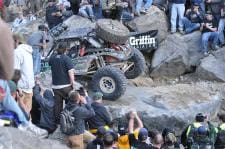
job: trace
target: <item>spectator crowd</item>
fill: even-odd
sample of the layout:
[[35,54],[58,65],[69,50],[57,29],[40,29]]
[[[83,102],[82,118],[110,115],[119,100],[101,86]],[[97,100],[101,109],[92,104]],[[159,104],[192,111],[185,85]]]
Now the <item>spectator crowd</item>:
[[[174,149],[178,148],[199,149],[221,149],[225,148],[225,114],[217,115],[221,121],[218,127],[214,126],[209,120],[207,116],[201,113],[197,114],[193,123],[187,126],[180,137],[172,130],[168,128],[161,130],[150,130],[145,127],[138,113],[134,110],[128,113],[128,122],[123,121],[119,121],[117,127],[103,103],[103,94],[96,91],[91,99],[86,89],[82,87],[78,89],[75,88],[75,74],[74,65],[71,58],[65,54],[68,49],[68,44],[61,42],[56,49],[57,53],[52,55],[49,60],[49,66],[51,66],[52,78],[52,90],[44,90],[39,82],[41,67],[41,57],[47,46],[48,40],[48,28],[52,29],[56,26],[61,23],[73,14],[78,14],[84,17],[89,18],[93,21],[102,18],[112,17],[113,13],[109,0],[81,0],[60,0],[56,2],[55,0],[48,0],[46,7],[46,21],[48,25],[39,25],[37,31],[32,33],[26,42],[21,34],[17,33],[13,35],[5,23],[0,19],[0,34],[5,36],[0,41],[0,126],[12,125],[23,131],[41,138],[45,138],[59,128],[66,136],[65,140],[70,147],[74,149],[160,149]],[[191,0],[189,8],[185,8],[186,0],[168,0],[170,24],[170,31],[173,35],[177,30],[183,35],[198,30],[202,31],[202,47],[201,52],[208,56],[209,48],[209,43],[211,43],[211,48],[215,50],[225,45],[224,36],[224,32],[225,20],[224,16],[225,0]],[[124,0],[113,3],[127,2],[128,6],[123,8],[118,18],[127,21],[146,13],[151,10],[152,0]],[[18,16],[13,23],[14,28],[26,23],[23,10],[29,3],[30,9],[29,14],[30,20],[34,20],[36,16],[31,16],[41,9],[42,0],[17,0],[16,3],[21,11],[18,12]],[[9,1],[0,0],[0,13],[4,18],[4,7],[8,7]],[[13,120],[7,120],[3,118],[7,116],[6,111],[13,115]],[[16,124],[10,124],[16,120]]]

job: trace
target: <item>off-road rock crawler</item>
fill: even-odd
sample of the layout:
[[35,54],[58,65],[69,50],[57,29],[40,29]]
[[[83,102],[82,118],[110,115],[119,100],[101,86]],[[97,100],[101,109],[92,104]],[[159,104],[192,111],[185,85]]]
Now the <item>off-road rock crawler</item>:
[[[106,37],[107,39],[100,38],[102,33],[105,35],[106,31],[101,31],[102,29],[97,26],[96,30],[89,28],[81,28],[72,30],[62,31],[66,28],[62,25],[55,28],[49,32],[54,39],[54,44],[48,55],[47,59],[56,52],[55,50],[60,42],[67,42],[69,46],[68,55],[72,58],[74,65],[75,71],[75,75],[79,78],[83,77],[87,78],[91,78],[90,86],[93,91],[98,91],[103,93],[104,99],[115,100],[122,96],[125,92],[126,88],[126,78],[131,79],[136,78],[144,72],[145,65],[145,61],[143,55],[138,50],[134,48],[129,46],[129,44],[119,42],[115,40],[113,40],[117,43],[112,43],[111,36]],[[121,39],[125,41],[128,37],[124,31],[123,37],[121,34]],[[100,34],[98,37],[96,33]],[[46,65],[47,61],[46,59],[45,63]],[[45,67],[43,67],[44,72]],[[62,34],[59,32],[63,32]]]

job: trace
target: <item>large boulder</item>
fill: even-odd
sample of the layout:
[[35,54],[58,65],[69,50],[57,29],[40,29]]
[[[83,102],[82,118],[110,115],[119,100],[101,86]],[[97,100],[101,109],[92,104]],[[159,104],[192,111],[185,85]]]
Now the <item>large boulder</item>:
[[130,22],[130,24],[132,27],[137,29],[137,31],[142,32],[148,31],[151,30],[158,30],[158,41],[161,42],[167,37],[168,31],[167,15],[166,17],[165,13],[155,6],[152,6],[146,15],[142,15],[139,17],[134,18],[134,20]]
[[190,68],[198,66],[203,55],[199,52],[201,48],[201,33],[199,32],[195,32],[190,34],[185,35],[175,34],[167,36],[167,38],[161,43],[159,47],[155,52],[152,59],[150,76],[154,78],[165,78],[177,77],[187,72],[194,71]]
[[67,149],[69,148],[65,145],[61,144],[61,143],[54,140],[46,139],[39,139],[33,136],[32,136],[25,132],[23,132],[15,128],[5,127],[1,127],[0,130],[0,148],[3,149],[10,149],[8,148],[17,149],[31,149],[29,148],[36,149]]
[[225,82],[225,50],[224,48],[214,52],[208,56],[201,60],[201,64],[198,67],[196,71],[197,76],[202,79],[213,81],[218,81]]
[[63,22],[70,28],[68,29],[81,28],[86,28],[90,27],[91,28],[95,28],[95,23],[91,22],[91,20],[77,15],[74,15],[72,16],[65,21]]
[[151,68],[152,66],[152,70],[150,75],[154,78],[165,77],[175,77],[184,74],[189,65],[188,64],[188,57],[187,46],[180,37],[181,36],[177,34],[173,34],[175,35],[168,36],[165,41],[161,43],[160,47],[156,50],[153,56],[152,63]]
[[221,102],[219,94],[216,90],[220,90],[222,84],[218,85],[212,85],[214,84],[203,82],[205,83],[187,84],[181,84],[164,86],[152,87],[139,87],[137,88],[133,87],[129,87],[125,95],[120,99],[115,102],[106,101],[108,108],[114,119],[119,119],[123,121],[127,122],[126,114],[132,109],[136,109],[144,122],[144,126],[150,129],[156,129],[161,130],[166,127],[175,128],[177,132],[181,132],[187,125],[193,121],[196,114],[202,112],[209,115],[210,118],[214,118],[219,110]]

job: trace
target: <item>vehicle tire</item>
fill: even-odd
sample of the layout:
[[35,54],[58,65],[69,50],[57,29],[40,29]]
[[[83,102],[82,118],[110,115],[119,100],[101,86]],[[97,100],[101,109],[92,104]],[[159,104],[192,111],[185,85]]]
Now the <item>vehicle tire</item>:
[[129,34],[129,30],[121,23],[115,20],[107,19],[101,19],[97,21],[96,26],[96,35],[101,38],[105,40],[106,41],[117,44],[124,44],[128,40]]
[[126,86],[127,82],[126,78],[121,70],[117,68],[109,66],[107,66],[102,68],[101,68],[98,70],[96,72],[92,77],[91,88],[94,92],[100,92],[103,94],[103,98],[107,100],[115,100],[119,98],[124,94],[126,90]]
[[126,78],[129,79],[133,79],[141,75],[145,70],[145,59],[143,55],[140,51],[135,48],[133,48],[131,47],[133,51],[133,56],[127,61],[132,62],[134,63],[132,67],[128,70],[125,73]]

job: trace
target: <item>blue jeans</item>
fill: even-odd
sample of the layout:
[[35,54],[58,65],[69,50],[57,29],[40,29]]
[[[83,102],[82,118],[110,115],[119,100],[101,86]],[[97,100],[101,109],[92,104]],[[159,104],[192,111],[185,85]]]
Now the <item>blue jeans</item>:
[[3,88],[5,92],[5,96],[2,102],[0,100],[0,107],[1,109],[1,105],[4,110],[8,110],[16,113],[18,117],[20,122],[25,125],[28,125],[29,123],[26,118],[24,114],[19,106],[15,100],[11,95],[10,89],[8,85],[7,81],[1,80],[0,78],[0,87],[2,87]]
[[179,18],[178,22],[179,28],[179,30],[183,30],[183,24],[182,20],[184,16],[185,9],[185,5],[183,4],[178,4],[172,3],[171,19],[170,22],[171,20],[171,31],[174,32],[176,31],[177,15]]
[[102,7],[100,6],[94,6],[93,9],[94,14],[96,19],[102,19],[103,17],[102,11]]
[[219,34],[218,32],[206,32],[202,34],[202,44],[203,50],[200,52],[208,52],[208,44],[209,40],[211,40],[213,45],[213,46],[217,45]]
[[86,18],[93,17],[94,15],[94,13],[91,5],[83,5],[85,6],[81,6],[79,10],[79,15],[80,15]]
[[192,32],[200,28],[200,23],[193,23],[187,18],[185,17],[181,20],[183,21],[184,29],[185,33],[187,34]]
[[146,3],[144,5],[144,9],[149,9],[152,4],[152,0],[136,0],[136,10],[135,8],[136,13],[140,13],[140,12],[143,2]]
[[219,36],[219,41],[221,44],[225,43],[224,34],[223,30],[224,32],[225,23],[225,19],[220,19],[218,28]]
[[41,56],[40,49],[38,48],[34,48],[33,46],[33,51],[32,55],[33,59],[33,69],[35,77],[36,75],[40,74],[41,66]]

